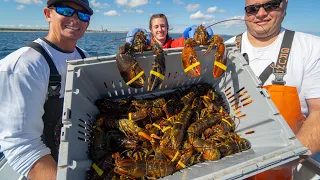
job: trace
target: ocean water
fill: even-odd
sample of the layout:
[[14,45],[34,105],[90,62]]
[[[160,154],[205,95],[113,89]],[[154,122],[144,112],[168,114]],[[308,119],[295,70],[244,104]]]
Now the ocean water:
[[[92,56],[101,56],[117,54],[118,45],[122,44],[125,40],[126,33],[87,33],[78,41],[77,46],[85,50]],[[47,32],[0,32],[0,60],[12,52],[26,45],[36,39],[40,37],[45,37],[47,34]],[[181,34],[170,34],[171,38],[176,38],[181,36]],[[226,40],[233,36],[221,36]]]

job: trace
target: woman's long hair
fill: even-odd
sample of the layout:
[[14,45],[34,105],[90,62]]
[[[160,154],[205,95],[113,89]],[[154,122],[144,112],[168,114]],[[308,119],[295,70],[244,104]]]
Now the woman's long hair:
[[[169,34],[168,30],[169,32],[169,26],[167,18],[164,14],[153,14],[150,18],[149,24],[149,28],[152,33],[152,30],[152,20],[156,18],[163,18],[166,22],[167,28],[166,43],[170,37]],[[152,36],[154,39],[153,35],[153,33]]]

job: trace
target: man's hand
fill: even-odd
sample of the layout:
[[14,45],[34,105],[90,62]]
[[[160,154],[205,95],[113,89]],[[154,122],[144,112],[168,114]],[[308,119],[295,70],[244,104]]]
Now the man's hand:
[[46,155],[44,156],[34,163],[31,169],[28,174],[28,178],[32,180],[56,180],[57,169],[57,165],[55,161],[51,155]]
[[320,151],[320,138],[319,134],[320,130],[320,98],[316,98],[314,99],[308,99],[307,101],[309,109],[309,115],[303,124],[296,136],[297,138],[303,146],[307,147],[312,153],[313,154]]

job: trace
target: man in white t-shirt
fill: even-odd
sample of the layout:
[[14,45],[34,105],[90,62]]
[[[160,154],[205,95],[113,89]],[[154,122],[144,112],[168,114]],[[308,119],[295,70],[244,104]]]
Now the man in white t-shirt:
[[94,12],[90,9],[88,0],[48,0],[47,5],[44,9],[44,14],[49,24],[49,31],[46,37],[37,39],[26,47],[23,47],[13,52],[0,61],[0,82],[1,86],[0,93],[0,152],[3,152],[10,166],[17,172],[31,179],[51,180],[56,179],[58,150],[59,141],[53,140],[60,137],[60,133],[54,134],[54,130],[62,115],[63,102],[67,65],[66,60],[81,59],[89,56],[88,54],[76,46],[77,41],[83,36],[89,25],[90,17]]
[[[302,113],[306,118],[301,127],[296,128],[296,136],[303,146],[308,147],[313,154],[320,151],[320,136],[319,138],[320,124],[319,122],[320,118],[320,37],[300,32],[294,32],[293,40],[287,40],[291,45],[289,53],[285,55],[281,55],[282,43],[287,38],[284,38],[286,31],[281,25],[286,13],[286,9],[288,4],[288,0],[246,0],[245,15],[247,30],[240,36],[229,39],[226,43],[238,42],[242,53],[246,53],[248,56],[249,64],[256,76],[262,77],[265,86],[267,85],[272,86],[277,79],[273,73],[274,68],[271,68],[272,72],[266,77],[261,76],[269,66],[278,67],[278,61],[283,61],[289,54],[289,58],[285,59],[286,67],[285,73],[281,82],[285,82],[285,86],[295,87],[297,92],[297,104],[300,104]],[[256,176],[255,179],[267,179],[265,178]],[[268,177],[274,179],[280,177]],[[282,177],[279,179],[286,179]]]

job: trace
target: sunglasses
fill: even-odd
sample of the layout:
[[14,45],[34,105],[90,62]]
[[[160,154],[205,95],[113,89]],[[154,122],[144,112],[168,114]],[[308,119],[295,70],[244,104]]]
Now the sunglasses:
[[263,4],[257,4],[249,5],[245,7],[245,12],[248,14],[253,14],[253,15],[257,14],[261,7],[263,7],[265,11],[269,13],[270,12],[274,10],[277,10],[280,6],[280,5],[283,0],[273,0],[268,2],[267,2]]
[[68,17],[70,17],[74,15],[74,13],[77,13],[79,20],[83,21],[84,22],[89,22],[90,20],[90,16],[89,14],[79,10],[77,10],[68,6],[62,5],[54,5],[56,12],[61,15]]

